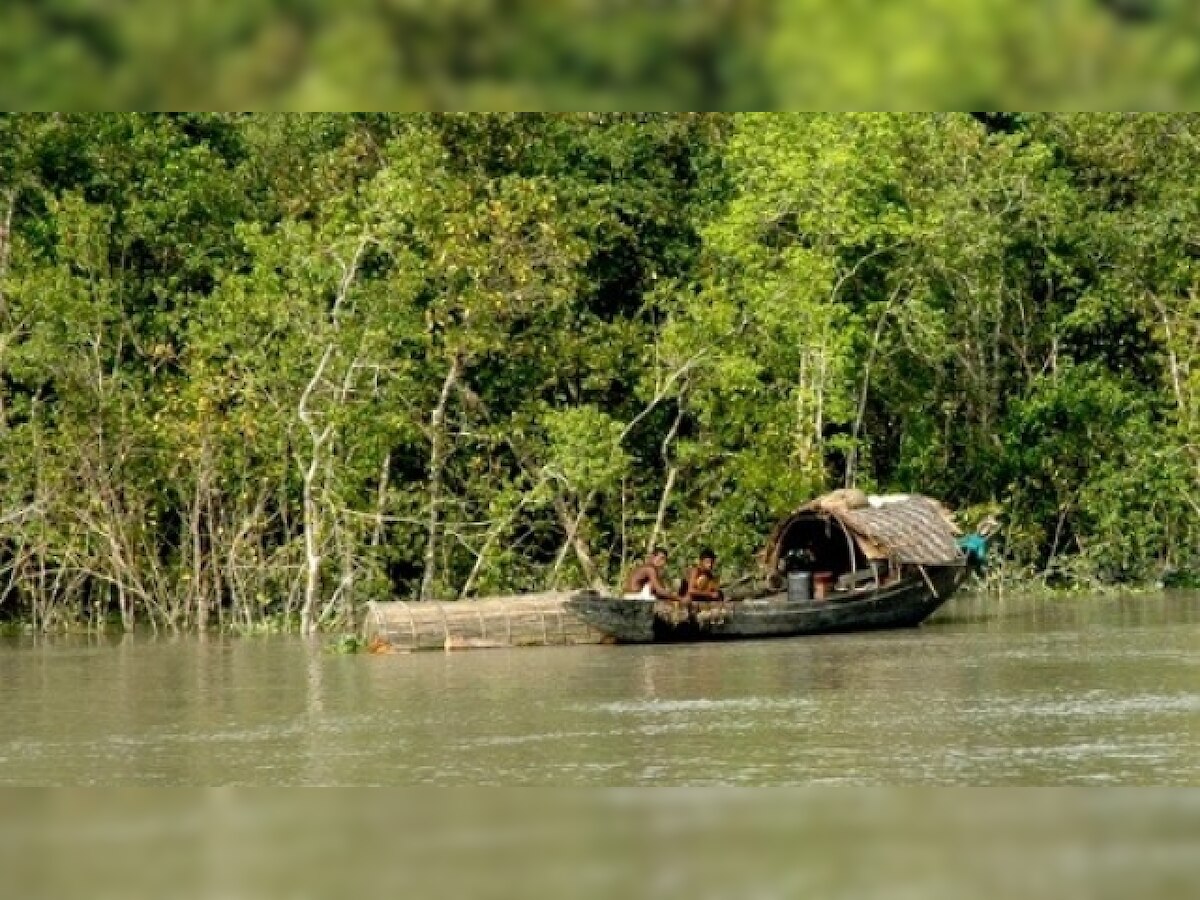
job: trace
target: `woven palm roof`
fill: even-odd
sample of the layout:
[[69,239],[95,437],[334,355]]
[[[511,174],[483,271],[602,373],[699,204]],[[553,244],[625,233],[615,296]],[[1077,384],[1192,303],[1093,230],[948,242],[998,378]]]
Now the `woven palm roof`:
[[963,558],[957,543],[959,532],[946,508],[934,499],[919,495],[875,499],[866,505],[845,504],[841,495],[826,495],[800,507],[775,527],[763,557],[770,568],[776,564],[782,543],[792,525],[802,519],[816,517],[836,519],[853,535],[866,556],[872,559],[891,559],[894,563],[920,565],[949,565],[961,563]]

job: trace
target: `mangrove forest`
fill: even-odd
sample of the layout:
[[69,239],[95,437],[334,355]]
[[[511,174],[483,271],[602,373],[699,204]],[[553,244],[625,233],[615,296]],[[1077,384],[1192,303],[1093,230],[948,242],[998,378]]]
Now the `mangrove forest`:
[[1002,523],[989,579],[1059,586],[1186,584],[1200,577],[1200,125],[1195,115],[616,114],[11,114],[0,117],[0,619],[45,628],[110,624],[167,628],[343,627],[371,599],[454,599],[612,584],[653,545],[668,545],[679,560],[711,545],[729,577],[752,569],[773,523],[811,497],[840,487],[943,497],[965,528],[992,514]]

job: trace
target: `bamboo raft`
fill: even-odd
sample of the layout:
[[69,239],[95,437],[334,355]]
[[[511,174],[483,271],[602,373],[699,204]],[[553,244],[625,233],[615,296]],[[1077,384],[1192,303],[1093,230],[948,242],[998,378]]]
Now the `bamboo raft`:
[[554,592],[451,602],[390,602],[369,604],[364,629],[366,642],[377,652],[400,652],[541,646],[585,645],[612,642],[604,633],[590,626],[567,610],[566,603],[572,593]]

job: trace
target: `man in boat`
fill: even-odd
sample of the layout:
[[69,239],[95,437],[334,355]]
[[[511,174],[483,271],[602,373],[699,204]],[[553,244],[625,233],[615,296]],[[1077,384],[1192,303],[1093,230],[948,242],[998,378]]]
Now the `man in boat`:
[[697,564],[689,569],[686,576],[684,599],[690,601],[724,601],[724,595],[720,588],[720,582],[715,570],[716,554],[712,549],[704,548],[699,555]]
[[659,547],[654,549],[648,559],[630,572],[625,585],[625,597],[629,599],[652,599],[676,601],[680,598],[665,585],[663,574],[668,558],[666,549]]

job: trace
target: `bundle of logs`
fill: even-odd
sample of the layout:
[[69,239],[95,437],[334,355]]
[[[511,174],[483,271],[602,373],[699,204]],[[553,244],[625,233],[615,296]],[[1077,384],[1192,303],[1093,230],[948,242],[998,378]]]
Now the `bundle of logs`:
[[367,645],[376,652],[402,652],[422,650],[450,650],[505,647],[598,644],[606,642],[605,636],[566,611],[564,604],[571,593],[558,592],[453,602],[391,602],[370,604],[365,624]]

